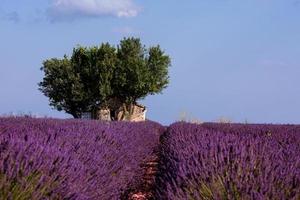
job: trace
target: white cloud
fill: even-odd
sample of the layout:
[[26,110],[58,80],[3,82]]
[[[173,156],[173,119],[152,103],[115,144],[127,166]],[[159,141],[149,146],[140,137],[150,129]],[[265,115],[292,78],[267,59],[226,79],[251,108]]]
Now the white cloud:
[[140,9],[132,0],[53,0],[48,12],[49,15],[52,20],[67,19],[71,19],[74,17],[84,17],[91,16],[89,17],[105,16],[128,17],[136,17]]

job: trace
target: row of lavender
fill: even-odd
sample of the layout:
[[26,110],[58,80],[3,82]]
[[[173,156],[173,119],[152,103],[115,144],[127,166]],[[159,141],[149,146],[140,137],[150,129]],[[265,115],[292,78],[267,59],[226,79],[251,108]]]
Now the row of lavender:
[[170,126],[162,138],[160,169],[160,173],[157,179],[157,186],[156,195],[157,199],[253,199],[257,200],[274,199],[293,199],[297,200],[300,199],[300,126],[286,125],[282,126],[276,125],[255,125],[233,124],[216,124],[210,123],[199,125],[178,122]]
[[92,121],[59,120],[47,119],[13,118],[0,118],[0,199],[95,199],[110,200],[119,199],[125,189],[136,184],[136,180],[140,180],[142,175],[141,163],[145,162],[159,143],[159,136],[164,131],[161,125],[152,122],[138,123],[101,123]]

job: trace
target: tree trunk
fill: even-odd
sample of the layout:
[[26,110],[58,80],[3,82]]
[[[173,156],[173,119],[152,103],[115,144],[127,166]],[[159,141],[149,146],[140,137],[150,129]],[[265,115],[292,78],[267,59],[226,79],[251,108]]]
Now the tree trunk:
[[74,119],[80,119],[82,115],[82,113],[76,112],[75,111],[73,112],[68,113],[72,115]]
[[74,119],[79,119],[81,117],[79,115],[75,114],[70,114],[72,115]]

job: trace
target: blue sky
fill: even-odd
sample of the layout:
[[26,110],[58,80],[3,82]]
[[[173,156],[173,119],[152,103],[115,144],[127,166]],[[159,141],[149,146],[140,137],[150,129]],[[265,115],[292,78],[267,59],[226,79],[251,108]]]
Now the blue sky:
[[125,36],[137,36],[147,45],[160,45],[172,59],[172,66],[170,70],[170,86],[160,95],[150,96],[141,102],[148,107],[148,118],[166,124],[179,120],[181,113],[186,112],[188,117],[195,118],[205,121],[214,121],[221,117],[225,117],[237,122],[270,123],[300,123],[300,1],[292,0],[208,0],[173,1],[169,0],[160,1],[130,0],[30,0],[0,0],[0,114],[27,112],[61,118],[66,118],[71,116],[51,109],[48,105],[48,99],[39,92],[37,84],[43,77],[40,67],[43,60],[54,57],[61,57],[65,54],[70,54],[73,47],[78,44],[87,46],[96,45],[106,41],[115,44]]

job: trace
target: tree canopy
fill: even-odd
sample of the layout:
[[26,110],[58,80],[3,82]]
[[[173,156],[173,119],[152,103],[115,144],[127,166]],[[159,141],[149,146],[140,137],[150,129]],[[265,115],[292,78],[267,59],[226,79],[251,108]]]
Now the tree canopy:
[[67,113],[71,114],[75,118],[80,118],[82,113],[89,111],[97,107],[110,107],[109,101],[114,98],[127,105],[134,104],[140,99],[142,99],[149,95],[160,93],[166,88],[169,82],[168,69],[171,63],[170,57],[158,46],[146,48],[138,38],[124,38],[117,47],[105,42],[99,46],[87,47],[77,46],[70,57],[65,55],[62,59],[54,58],[45,60],[41,69],[45,75],[43,79],[39,84],[39,88],[42,93],[50,99],[50,106],[60,111],[63,110]]

